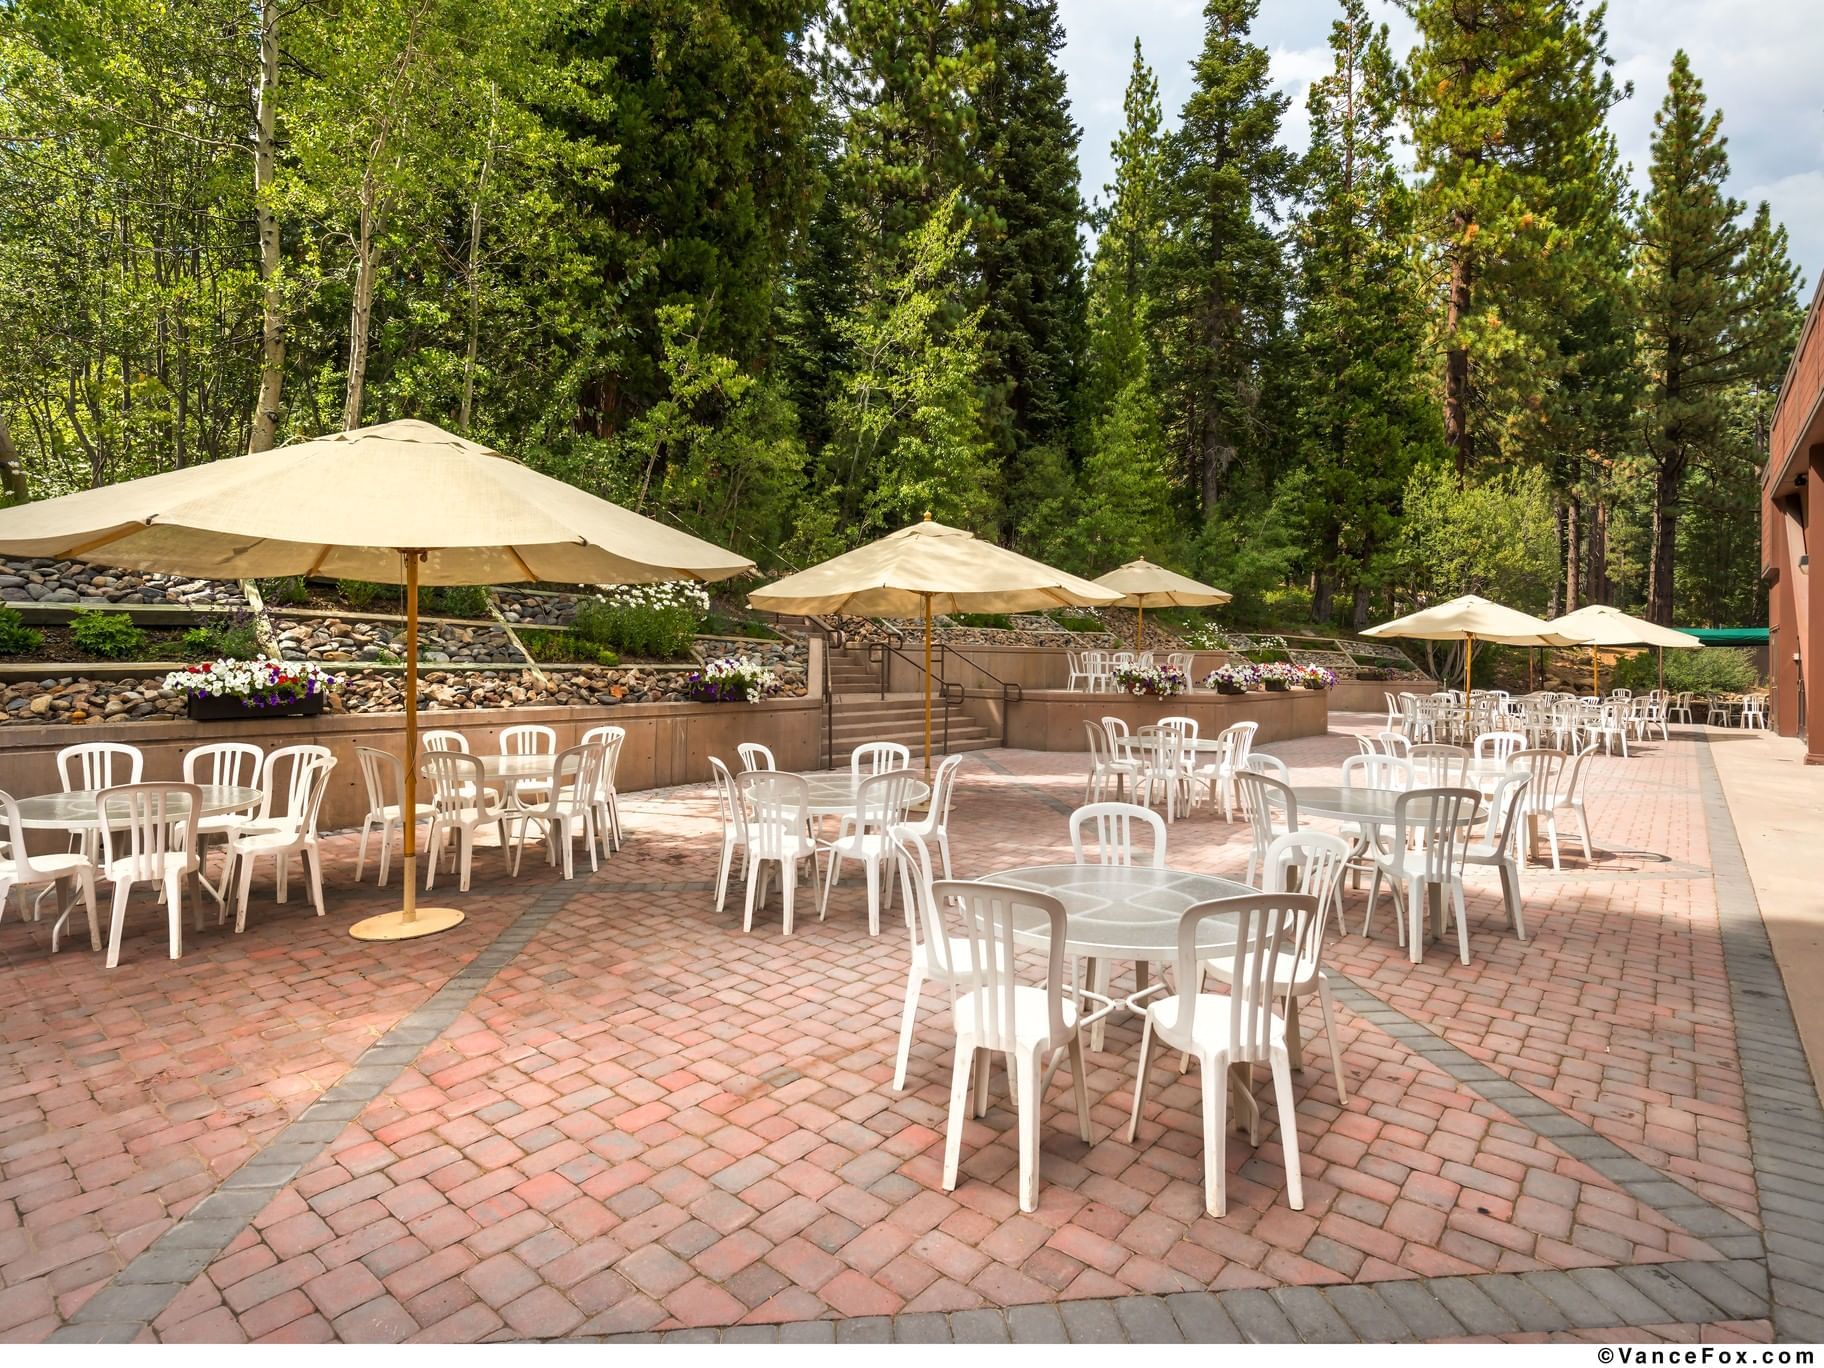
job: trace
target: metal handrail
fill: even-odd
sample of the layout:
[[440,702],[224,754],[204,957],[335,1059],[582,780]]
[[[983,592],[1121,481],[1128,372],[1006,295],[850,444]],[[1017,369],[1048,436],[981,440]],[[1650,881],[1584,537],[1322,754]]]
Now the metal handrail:
[[[880,651],[879,661],[881,668],[881,698],[886,697],[887,655],[896,656],[911,666],[917,673],[926,675],[931,682],[936,684],[943,703],[942,728],[942,752],[947,755],[949,751],[951,707],[953,702],[960,702],[964,696],[960,686],[951,686],[940,673],[927,671],[922,662],[905,654],[896,647],[876,642],[869,645],[871,664],[875,659],[875,651]],[[957,688],[954,697],[950,691],[952,687]]]

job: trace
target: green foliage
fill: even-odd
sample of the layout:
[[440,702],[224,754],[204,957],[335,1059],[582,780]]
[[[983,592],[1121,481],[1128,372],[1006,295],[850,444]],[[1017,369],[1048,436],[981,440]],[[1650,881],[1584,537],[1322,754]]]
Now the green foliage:
[[462,585],[422,586],[419,591],[419,612],[433,616],[467,619],[488,619],[489,593],[484,586]]
[[68,628],[75,645],[87,656],[100,659],[123,660],[142,658],[149,639],[147,633],[136,624],[128,614],[116,611],[84,610],[73,614]]
[[[1690,692],[1701,695],[1752,692],[1760,683],[1752,654],[1740,649],[1707,647],[1699,649],[1667,650],[1664,654],[1665,687],[1672,692]],[[1659,686],[1659,652],[1648,650],[1618,660],[1610,675],[1611,685],[1641,691]]]
[[645,596],[625,591],[616,597],[583,599],[578,603],[572,631],[583,641],[635,659],[672,660],[689,657],[692,640],[702,622],[702,610],[680,595],[665,601],[649,601]]
[[620,656],[614,651],[573,631],[533,630],[520,631],[520,638],[532,660],[542,664],[586,664],[613,666],[620,664]]
[[719,613],[712,612],[703,619],[697,634],[708,636],[742,637],[758,640],[781,640],[780,634],[764,623],[754,619],[742,617],[732,617]]
[[338,579],[335,584],[338,595],[354,609],[364,610],[381,603],[396,604],[401,592],[397,586],[380,584],[364,580]]
[[963,613],[950,615],[950,620],[960,626],[981,629],[1011,630],[1014,625],[1011,615],[1003,613]]
[[263,579],[256,581],[263,602],[269,606],[300,606],[309,603],[308,587],[304,576],[288,576],[279,578]]
[[1083,634],[1099,634],[1106,630],[1100,619],[1086,614],[1076,613],[1065,610],[1055,610],[1051,615],[1052,619],[1066,631]]
[[179,639],[179,653],[182,658],[195,660],[234,659],[252,659],[263,654],[255,625],[250,617],[236,617],[231,619],[209,620],[187,629]]
[[42,646],[43,633],[25,624],[21,610],[9,604],[0,605],[0,655],[26,655],[35,652]]
[[1546,474],[1537,467],[1505,472],[1462,488],[1451,471],[1438,462],[1414,470],[1404,495],[1406,519],[1402,534],[1403,567],[1407,584],[1428,586],[1430,600],[1439,601],[1471,592],[1534,613],[1545,611],[1554,581],[1558,551],[1557,528]]

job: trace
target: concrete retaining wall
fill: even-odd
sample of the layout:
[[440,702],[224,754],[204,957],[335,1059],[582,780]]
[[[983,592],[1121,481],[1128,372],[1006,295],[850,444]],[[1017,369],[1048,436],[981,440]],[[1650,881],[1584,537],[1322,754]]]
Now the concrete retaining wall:
[[1201,736],[1212,737],[1231,724],[1250,720],[1258,723],[1257,743],[1325,733],[1329,722],[1326,691],[1293,690],[1283,693],[1252,692],[1238,696],[1199,692],[1166,700],[1054,690],[1027,691],[1024,698],[1006,703],[1006,743],[1009,747],[1053,751],[1085,751],[1083,723],[1107,716],[1121,717],[1133,729],[1172,714],[1197,719]]

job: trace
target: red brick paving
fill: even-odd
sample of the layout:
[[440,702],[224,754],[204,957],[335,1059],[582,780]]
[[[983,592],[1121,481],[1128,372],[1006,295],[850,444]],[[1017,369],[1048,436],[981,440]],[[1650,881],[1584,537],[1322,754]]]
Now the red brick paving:
[[[1307,1209],[1288,1209],[1271,1107],[1258,1151],[1230,1137],[1230,1216],[1203,1216],[1195,1080],[1155,1081],[1138,1145],[1121,1142],[1137,1033],[1115,1022],[1090,1074],[1096,1144],[1086,1147],[1048,1104],[1039,1211],[1016,1211],[1011,1111],[997,1070],[995,1109],[967,1125],[961,1185],[938,1191],[949,1053],[936,996],[928,998],[904,1095],[889,1090],[906,951],[899,928],[869,939],[857,880],[786,941],[773,910],[742,936],[736,904],[718,917],[708,892],[631,892],[612,884],[713,879],[713,807],[700,790],[632,799],[634,837],[393,1085],[154,1323],[162,1340],[481,1339],[941,1310],[1055,1299],[1715,1257],[1713,1251],[1378,1032],[1341,1012],[1351,1102],[1339,1107],[1323,1049],[1312,1050],[1298,1091]],[[0,1339],[38,1340],[297,1113],[551,881],[541,865],[517,882],[480,875],[458,932],[380,948],[347,939],[345,924],[392,901],[382,890],[351,887],[352,840],[330,843],[331,917],[273,905],[264,884],[246,935],[205,931],[173,965],[143,915],[115,973],[83,951],[48,956],[48,926],[8,925],[0,939]],[[1335,941],[1333,963],[1389,1003],[1747,1221],[1758,1220],[1728,1000],[1690,742],[1597,764],[1589,802],[1603,858],[1525,876],[1530,943],[1511,940],[1489,886],[1471,888],[1472,966],[1438,949],[1412,967],[1379,917],[1376,938]],[[981,875],[1065,846],[1063,819],[1030,790],[1079,801],[1078,757],[997,751],[1010,776],[969,764],[956,807],[957,872]],[[1201,814],[1171,828],[1173,863],[1231,873],[1245,862],[1242,829]],[[1353,747],[1336,734],[1270,747],[1313,779]],[[1763,1322],[1708,1331],[1766,1338]]]

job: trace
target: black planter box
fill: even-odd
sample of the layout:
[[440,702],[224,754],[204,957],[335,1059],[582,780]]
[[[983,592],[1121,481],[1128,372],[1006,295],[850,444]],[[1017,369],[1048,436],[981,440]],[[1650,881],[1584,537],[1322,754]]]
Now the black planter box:
[[197,721],[242,720],[269,718],[314,716],[323,713],[326,695],[319,691],[305,697],[272,706],[256,706],[237,698],[191,695],[187,700],[187,717]]
[[1291,686],[1285,682],[1268,680],[1270,681],[1263,681],[1264,688],[1269,691],[1278,692],[1283,692],[1290,691]]
[[1247,692],[1247,688],[1242,685],[1230,683],[1219,683],[1214,687],[1219,695],[1237,696]]

